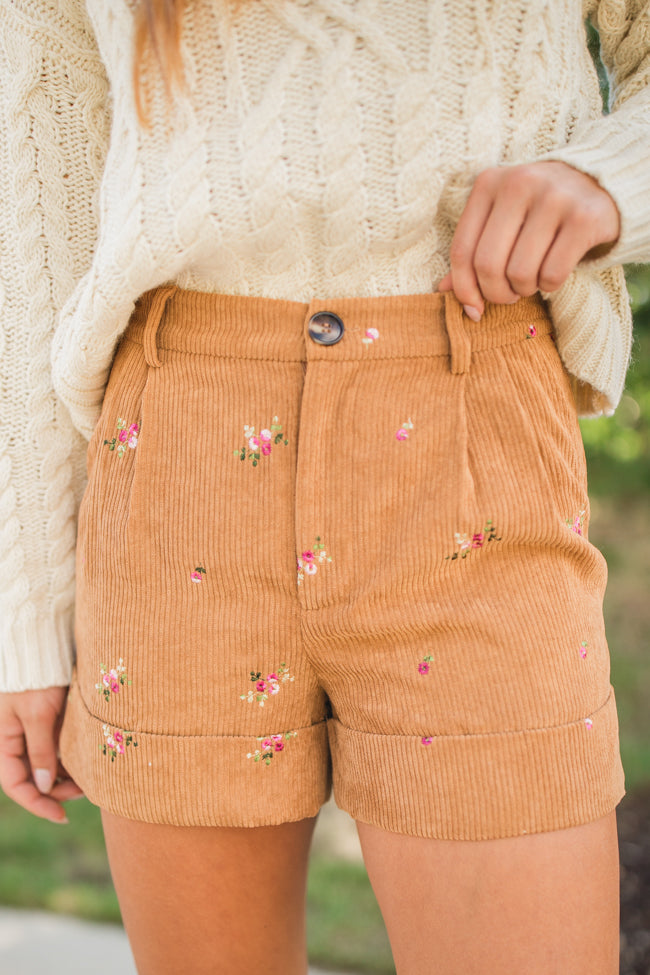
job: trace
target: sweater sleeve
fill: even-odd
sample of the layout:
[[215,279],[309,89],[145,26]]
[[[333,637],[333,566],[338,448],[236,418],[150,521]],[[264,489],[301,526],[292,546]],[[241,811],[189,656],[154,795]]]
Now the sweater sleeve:
[[609,113],[588,121],[574,131],[568,144],[544,154],[541,158],[563,161],[592,176],[609,192],[618,207],[621,223],[620,239],[602,256],[587,262],[593,270],[631,262],[650,263],[650,33],[650,0],[584,0],[584,12],[599,32],[601,57],[608,76],[610,92]]
[[3,5],[0,32],[0,637],[0,691],[16,691],[69,684],[74,658],[75,557],[77,512],[86,481],[86,442],[53,390],[50,362],[51,341],[60,309],[91,262],[97,234],[99,185],[109,138],[108,83],[84,2],[63,5],[56,0],[13,0]]

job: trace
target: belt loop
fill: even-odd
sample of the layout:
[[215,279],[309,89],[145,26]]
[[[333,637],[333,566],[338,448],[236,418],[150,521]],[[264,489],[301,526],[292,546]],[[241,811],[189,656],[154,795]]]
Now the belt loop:
[[145,324],[143,338],[144,356],[149,366],[163,366],[158,356],[156,341],[157,330],[165,310],[168,299],[178,290],[177,284],[168,286],[160,286],[155,290]]
[[449,340],[451,359],[451,373],[456,374],[461,374],[469,371],[471,359],[471,337],[464,320],[465,316],[461,302],[457,299],[453,291],[447,291],[445,295],[445,323]]

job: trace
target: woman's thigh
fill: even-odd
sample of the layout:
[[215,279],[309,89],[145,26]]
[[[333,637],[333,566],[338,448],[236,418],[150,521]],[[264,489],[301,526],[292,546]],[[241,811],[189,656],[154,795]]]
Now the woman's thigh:
[[618,972],[619,930],[619,868],[615,811],[586,825],[556,831],[485,841],[436,840],[389,832],[369,824],[357,822],[364,860],[388,930],[398,975],[613,975]]
[[102,822],[110,866],[122,914],[139,975],[262,975],[304,975],[307,971],[305,925],[305,907],[308,855],[316,817],[269,827],[183,827],[142,822],[117,816],[102,809]]

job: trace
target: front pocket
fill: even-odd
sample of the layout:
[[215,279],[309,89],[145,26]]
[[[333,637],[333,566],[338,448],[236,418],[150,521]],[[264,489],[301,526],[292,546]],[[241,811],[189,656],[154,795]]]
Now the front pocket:
[[468,459],[474,482],[478,509],[491,517],[502,531],[507,529],[507,521],[512,520],[511,531],[519,533],[520,538],[559,528],[576,512],[588,510],[585,454],[569,383],[551,337],[540,335],[528,341],[522,341],[475,354],[466,385],[466,405],[468,417]]
[[106,570],[103,561],[111,550],[118,556],[126,542],[132,506],[132,495],[144,439],[144,401],[151,370],[145,359],[142,346],[124,338],[118,348],[107,383],[101,413],[87,449],[87,483],[78,513],[78,546],[82,548],[81,559],[87,575]]

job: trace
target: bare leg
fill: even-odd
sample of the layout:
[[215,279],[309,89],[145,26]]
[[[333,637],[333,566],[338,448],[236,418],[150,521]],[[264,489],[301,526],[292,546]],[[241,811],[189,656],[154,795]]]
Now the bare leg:
[[592,823],[563,830],[491,841],[461,841],[418,838],[390,832],[357,821],[364,860],[388,930],[398,975],[570,975],[616,975],[619,970],[619,866],[615,811]]
[[308,857],[316,817],[277,826],[253,828],[191,827],[144,823],[120,817],[102,810],[102,821],[110,866],[124,924],[140,975],[304,975],[307,971],[305,923],[305,904]]

